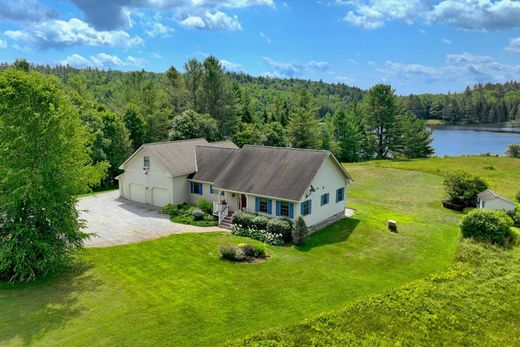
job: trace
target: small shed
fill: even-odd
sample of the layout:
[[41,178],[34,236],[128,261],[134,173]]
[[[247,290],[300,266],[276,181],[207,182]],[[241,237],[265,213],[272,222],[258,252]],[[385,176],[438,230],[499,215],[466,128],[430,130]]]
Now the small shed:
[[477,201],[477,208],[491,210],[495,210],[500,211],[500,210],[508,212],[515,210],[516,205],[513,201],[490,190],[486,188],[486,190],[478,194]]

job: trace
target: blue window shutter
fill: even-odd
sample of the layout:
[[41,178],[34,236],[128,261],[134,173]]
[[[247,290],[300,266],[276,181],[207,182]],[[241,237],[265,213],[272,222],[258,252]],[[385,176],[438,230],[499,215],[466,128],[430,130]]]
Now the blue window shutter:
[[190,182],[190,193],[193,193],[194,191],[194,183],[192,182]]
[[210,185],[210,194],[214,194],[213,185]]
[[309,216],[312,212],[312,200],[309,200]]
[[289,206],[289,218],[294,218],[294,203],[290,203]]
[[268,214],[272,214],[272,200],[268,200],[267,203],[267,212]]
[[281,203],[280,201],[276,201],[276,216],[280,216],[281,214]]
[[199,189],[200,187],[199,191],[199,195],[203,195],[203,184],[201,183],[199,183]]
[[304,213],[304,203],[302,201],[301,205],[300,203],[301,209],[300,213],[303,217]]
[[257,197],[255,197],[255,211],[258,212],[259,212],[260,208],[260,199]]

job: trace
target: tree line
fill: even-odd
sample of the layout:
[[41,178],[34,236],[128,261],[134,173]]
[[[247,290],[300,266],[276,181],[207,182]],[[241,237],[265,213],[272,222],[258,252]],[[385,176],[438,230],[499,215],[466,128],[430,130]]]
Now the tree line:
[[[24,61],[14,62],[15,67],[58,77],[62,82],[61,86],[88,129],[91,160],[95,164],[108,163],[108,173],[100,186],[108,187],[116,185],[115,177],[120,173],[118,168],[131,153],[145,143],[203,137],[210,141],[230,139],[240,146],[250,144],[331,150],[340,160],[350,162],[380,158],[402,157],[413,158],[432,155],[430,132],[424,126],[424,122],[410,111],[389,85],[377,85],[367,91],[345,85],[301,80],[249,76],[245,74],[227,73],[217,58],[211,56],[201,61],[192,58],[186,62],[182,72],[171,66],[165,73],[107,71],[92,69],[77,69],[66,66],[33,66]],[[4,63],[0,69],[8,68]]]

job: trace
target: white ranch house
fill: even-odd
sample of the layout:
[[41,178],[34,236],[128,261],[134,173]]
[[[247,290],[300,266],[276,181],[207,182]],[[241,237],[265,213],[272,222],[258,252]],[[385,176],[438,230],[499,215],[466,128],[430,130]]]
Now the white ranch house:
[[247,145],[240,149],[233,143],[228,141],[209,143],[204,139],[145,144],[119,167],[125,172],[118,177],[120,196],[129,200],[161,207],[169,203],[178,204],[185,202],[195,204],[202,198],[214,203],[214,214],[219,216],[219,222],[240,210],[247,210],[273,217],[285,217],[293,220],[302,215],[311,230],[316,230],[335,221],[344,216],[347,193],[347,185],[353,180],[330,151],[285,148]]
[[511,212],[515,210],[516,206],[514,202],[509,199],[494,192],[492,190],[486,189],[486,190],[478,194],[477,199],[477,208],[491,210]]

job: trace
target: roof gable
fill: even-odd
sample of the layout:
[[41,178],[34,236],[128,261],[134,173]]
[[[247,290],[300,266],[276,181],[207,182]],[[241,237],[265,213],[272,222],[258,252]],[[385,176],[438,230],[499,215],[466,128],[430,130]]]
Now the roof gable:
[[487,201],[495,199],[499,199],[512,204],[516,204],[514,202],[507,198],[503,196],[496,193],[489,189],[486,189],[486,190],[482,192],[477,195],[480,200],[483,201]]

